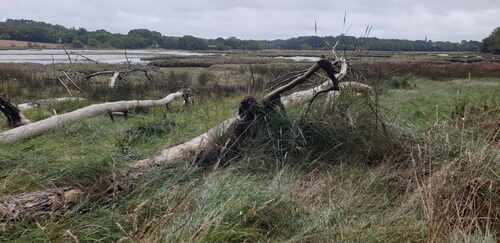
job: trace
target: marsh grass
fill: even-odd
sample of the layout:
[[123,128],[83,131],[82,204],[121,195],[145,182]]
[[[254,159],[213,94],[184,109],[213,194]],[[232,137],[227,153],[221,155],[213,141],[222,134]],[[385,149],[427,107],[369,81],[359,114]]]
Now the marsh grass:
[[[495,139],[488,138],[492,128],[482,125],[485,121],[498,122],[498,113],[490,112],[499,108],[498,79],[443,81],[436,82],[418,78],[413,80],[418,86],[413,89],[390,88],[382,92],[379,101],[371,96],[341,95],[334,105],[325,106],[322,99],[317,101],[306,117],[301,107],[290,109],[285,113],[273,113],[255,126],[255,132],[219,168],[189,166],[193,161],[180,161],[175,165],[158,169],[143,179],[129,193],[106,200],[99,200],[102,192],[111,186],[109,178],[135,160],[148,157],[163,147],[180,143],[200,134],[236,112],[241,96],[221,97],[200,96],[194,106],[185,108],[177,104],[167,113],[162,107],[132,114],[128,120],[119,119],[113,123],[105,115],[67,126],[60,130],[6,147],[0,147],[0,196],[60,186],[80,186],[92,193],[68,212],[43,218],[36,222],[24,221],[1,226],[0,241],[72,241],[74,235],[79,241],[128,242],[423,242],[495,242],[498,238],[498,150]],[[58,109],[74,110],[79,104],[71,104]]]

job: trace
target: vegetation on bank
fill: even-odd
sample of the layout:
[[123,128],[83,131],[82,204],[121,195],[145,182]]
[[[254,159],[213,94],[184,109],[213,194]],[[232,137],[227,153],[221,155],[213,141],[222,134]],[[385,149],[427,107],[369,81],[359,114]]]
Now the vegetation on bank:
[[[65,103],[33,110],[26,114],[32,121],[50,116],[52,109],[62,112],[103,100],[157,98],[186,85],[196,90],[195,106],[187,108],[175,104],[168,112],[163,108],[133,111],[129,119],[112,121],[104,116],[72,124],[58,131],[9,146],[0,146],[0,196],[61,186],[79,186],[92,193],[63,215],[52,215],[36,221],[28,220],[0,225],[0,241],[42,241],[201,242],[408,242],[495,242],[499,236],[499,161],[500,80],[493,77],[498,69],[475,67],[482,64],[463,64],[451,66],[448,78],[442,71],[442,65],[420,67],[404,64],[381,64],[353,67],[378,91],[368,96],[342,95],[332,106],[324,106],[319,99],[306,117],[302,107],[288,110],[286,114],[274,113],[257,125],[255,133],[217,168],[208,165],[201,167],[188,166],[192,161],[181,161],[170,168],[161,168],[141,181],[129,194],[105,195],[108,188],[117,186],[113,180],[115,173],[138,159],[146,158],[165,146],[179,143],[196,136],[235,113],[243,96],[260,94],[275,76],[300,68],[294,65],[217,66],[212,68],[162,69],[153,75],[153,81],[143,81],[144,77],[132,76],[118,85],[116,91],[110,90],[98,79],[91,82],[93,88],[82,86],[89,101]],[[0,92],[13,94],[17,101],[65,95],[65,91],[52,77],[52,65],[2,64]],[[113,65],[55,65],[56,69],[97,71]],[[247,87],[254,79],[256,86]],[[218,87],[225,85],[223,94]],[[386,70],[400,70],[393,73]]]
[[487,52],[496,54],[500,54],[500,27],[497,27],[488,37],[483,40],[483,44],[482,49],[483,52]]
[[125,34],[116,34],[103,30],[89,31],[83,28],[67,28],[63,26],[28,20],[8,19],[4,22],[0,22],[0,39],[64,44],[76,48],[110,48],[129,49],[152,48],[198,50],[205,50],[209,49],[216,50],[241,49],[246,50],[273,49],[291,49],[295,50],[328,49],[327,43],[334,44],[338,39],[342,40],[336,48],[340,50],[349,50],[362,49],[380,51],[480,51],[482,42],[465,40],[458,43],[443,41],[382,39],[372,37],[336,36],[319,37],[315,36],[305,36],[281,40],[241,40],[235,37],[211,39],[205,39],[187,35],[181,37],[167,36],[155,31],[151,31],[147,29],[134,29]]

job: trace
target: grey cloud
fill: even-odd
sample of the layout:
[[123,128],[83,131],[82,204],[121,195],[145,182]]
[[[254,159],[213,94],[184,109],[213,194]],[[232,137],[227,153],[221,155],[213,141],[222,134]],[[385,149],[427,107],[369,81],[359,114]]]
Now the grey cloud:
[[319,35],[336,35],[342,32],[344,11],[348,10],[348,22],[351,27],[348,34],[360,36],[366,25],[374,25],[373,36],[384,38],[422,39],[426,36],[434,40],[446,40],[459,41],[463,39],[481,40],[500,24],[500,0],[422,0],[418,1],[402,0],[385,0],[381,1],[363,0],[352,1],[322,0],[311,1],[301,0],[210,0],[187,0],[177,1],[143,0],[137,1],[119,0],[0,0],[0,18],[27,18],[65,25],[71,27],[84,27],[91,30],[100,29],[123,33],[133,28],[146,28],[156,30],[168,35],[185,35],[190,34],[202,37],[223,37],[236,36],[241,38],[264,39],[284,38],[296,36],[313,34],[315,19],[319,24]]

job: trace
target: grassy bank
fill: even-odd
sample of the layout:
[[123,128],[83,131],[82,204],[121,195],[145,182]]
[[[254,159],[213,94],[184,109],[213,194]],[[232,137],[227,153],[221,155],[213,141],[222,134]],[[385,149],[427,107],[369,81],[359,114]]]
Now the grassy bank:
[[106,117],[99,117],[65,127],[59,131],[0,148],[0,196],[9,194],[67,185],[79,186],[93,193],[68,212],[33,222],[28,220],[1,226],[0,241],[67,241],[176,242],[336,242],[420,242],[429,240],[439,242],[495,242],[500,231],[498,221],[499,146],[500,82],[498,78],[443,80],[438,81],[397,77],[379,84],[383,91],[369,98],[346,95],[340,98],[335,106],[325,108],[318,101],[306,118],[300,108],[290,110],[286,116],[275,114],[257,128],[256,135],[225,160],[225,166],[217,168],[185,166],[191,161],[155,171],[129,193],[106,199],[101,198],[115,172],[138,159],[145,158],[165,146],[182,142],[203,132],[236,112],[241,96],[222,98],[203,96],[191,109],[176,105],[171,113],[159,108],[148,111],[134,111],[131,119],[112,122]]

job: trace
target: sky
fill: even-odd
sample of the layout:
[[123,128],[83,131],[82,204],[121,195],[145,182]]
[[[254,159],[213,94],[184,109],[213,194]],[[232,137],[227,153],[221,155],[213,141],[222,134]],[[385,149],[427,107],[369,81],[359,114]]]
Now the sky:
[[[158,31],[165,35],[173,36],[192,35],[205,38],[228,37],[234,36],[244,39],[280,39],[306,35],[314,35],[314,23],[317,22],[319,36],[346,34],[360,37],[367,25],[374,26],[370,36],[382,38],[391,38],[417,40],[425,39],[446,41],[481,40],[490,34],[492,30],[500,25],[500,0],[343,0],[214,0],[0,0],[0,20],[24,18],[72,27],[83,27],[89,30],[104,29],[114,33],[127,33],[130,29],[145,28]],[[347,25],[342,22],[347,11]]]

